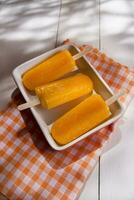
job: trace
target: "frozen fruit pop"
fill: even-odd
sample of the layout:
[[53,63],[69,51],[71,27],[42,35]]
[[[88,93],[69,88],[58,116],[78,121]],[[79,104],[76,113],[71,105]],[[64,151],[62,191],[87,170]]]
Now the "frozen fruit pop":
[[92,95],[83,101],[78,105],[65,114],[54,122],[52,126],[51,131],[52,136],[56,142],[60,145],[64,145],[72,141],[88,131],[95,127],[99,124],[105,120],[110,117],[111,113],[108,106],[100,95],[94,94]]
[[39,98],[42,106],[48,109],[50,109],[65,103],[75,99],[81,96],[91,93],[93,89],[93,84],[90,78],[87,76],[83,74],[79,73],[79,74],[73,76],[49,83],[43,86],[37,87],[35,90],[36,94]]
[[72,71],[76,69],[76,67],[75,60],[79,58],[88,52],[89,52],[90,49],[88,48],[83,51],[73,56],[71,54],[68,50],[64,50],[55,54],[43,62],[25,72],[22,77],[22,81],[24,85],[28,90],[33,91],[37,87],[48,83],[58,79],[67,73]]
[[37,87],[52,81],[57,79],[64,75],[65,74],[73,70],[75,66],[75,62],[69,51],[65,50],[56,54],[38,65],[29,70],[23,75],[22,80],[25,87],[29,90],[33,90]]
[[51,133],[54,139],[58,144],[63,145],[64,145],[79,137],[80,136],[98,125],[110,117],[111,113],[109,107],[112,104],[121,96],[125,94],[127,91],[126,89],[122,89],[116,94],[111,97],[105,101],[103,99],[100,95],[96,94],[94,94],[89,97],[83,101],[75,107],[58,119],[51,125],[50,124]]
[[35,101],[26,103],[19,106],[19,110],[21,110],[37,105],[41,103],[42,106],[48,109],[50,109],[65,103],[70,101],[87,94],[91,93],[93,89],[93,84],[91,80],[88,76],[81,73],[78,73],[78,74],[56,81],[52,82],[42,86],[36,88],[35,91],[38,98],[39,99],[35,99]]

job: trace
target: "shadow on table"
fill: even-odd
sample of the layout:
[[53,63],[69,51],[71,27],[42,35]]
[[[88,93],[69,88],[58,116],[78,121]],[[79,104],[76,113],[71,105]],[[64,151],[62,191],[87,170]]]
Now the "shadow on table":
[[[0,28],[0,45],[2,50],[0,56],[0,78],[1,80],[8,75],[10,75],[13,69],[17,66],[24,62],[49,50],[57,46],[60,35],[58,28],[59,17],[59,13],[61,5],[60,1],[55,0],[47,1],[41,0],[37,2],[32,0],[27,1],[27,0],[8,0],[0,2],[1,13]],[[77,4],[77,0],[71,0],[66,2],[62,2],[62,7],[63,5],[66,11],[64,14],[66,17],[66,19],[69,23],[68,17],[73,13],[78,13],[82,10],[86,10],[91,9],[95,6],[95,1],[91,1],[90,5],[87,6],[87,0],[83,0],[83,1]],[[83,28],[89,24],[83,23],[85,24],[72,25],[69,29],[68,26],[64,28],[65,38],[70,29],[75,29],[75,39],[78,36]]]
[[[40,155],[44,155],[49,164],[52,168],[57,169],[63,168],[69,165],[70,165],[76,161],[81,159],[85,156],[87,155],[92,157],[95,150],[96,150],[102,146],[103,139],[101,141],[100,136],[101,132],[98,132],[81,141],[65,150],[61,151],[57,151],[51,148],[47,142],[41,130],[31,112],[30,109],[26,109],[28,110],[21,111],[21,115],[25,123],[26,127],[17,133],[17,137],[23,137],[27,132],[28,131],[29,132],[35,146],[36,150],[38,150]],[[12,94],[12,98],[15,104],[18,105],[25,102],[21,94],[17,88]],[[109,131],[111,129],[112,131],[112,126],[108,126]]]

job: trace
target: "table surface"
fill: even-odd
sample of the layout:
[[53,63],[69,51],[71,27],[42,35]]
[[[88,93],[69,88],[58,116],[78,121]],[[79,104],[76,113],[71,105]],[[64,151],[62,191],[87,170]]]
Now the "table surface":
[[[0,93],[1,95],[0,108],[3,108],[9,100],[12,92],[15,87],[15,84],[11,77],[11,73],[14,68],[25,61],[55,47],[65,39],[68,38],[80,43],[89,43],[99,48],[110,56],[118,61],[127,65],[130,67],[134,67],[134,55],[134,0],[85,0],[42,0],[38,1],[28,0],[2,0],[0,3],[0,45],[1,49],[0,56]],[[95,169],[87,181],[79,198],[81,200],[99,200],[130,200],[134,199],[134,191],[133,187],[134,183],[134,161],[133,157],[134,153],[134,144],[133,146],[134,136],[133,132],[134,128],[133,118],[134,120],[134,99],[130,105],[124,116],[124,121],[120,126],[115,135],[108,143]],[[0,196],[0,200],[5,197]]]

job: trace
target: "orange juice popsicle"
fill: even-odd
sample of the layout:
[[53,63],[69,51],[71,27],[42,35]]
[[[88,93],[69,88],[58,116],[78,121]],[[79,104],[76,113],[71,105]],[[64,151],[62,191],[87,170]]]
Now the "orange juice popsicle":
[[49,58],[43,62],[34,67],[26,72],[24,74],[22,77],[22,81],[25,87],[29,90],[34,91],[35,88],[42,85],[46,84],[57,79],[61,77],[67,73],[75,69],[75,61],[72,56],[70,52],[68,50],[64,50],[62,51],[57,53],[53,56]]
[[111,114],[109,108],[101,96],[96,94],[94,94],[92,95],[83,101],[78,105],[65,114],[54,122],[52,126],[51,131],[52,136],[57,143],[61,145],[64,145],[72,141],[83,134],[95,127],[108,118]]
[[50,109],[65,103],[75,99],[81,96],[91,93],[93,89],[93,84],[90,78],[83,74],[79,73],[73,76],[49,83],[45,85],[38,87],[35,90],[37,96],[38,96],[42,106],[48,109]]

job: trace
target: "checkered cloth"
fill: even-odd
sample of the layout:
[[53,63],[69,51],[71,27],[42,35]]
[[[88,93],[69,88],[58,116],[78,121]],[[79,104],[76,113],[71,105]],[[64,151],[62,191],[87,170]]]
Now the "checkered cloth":
[[[83,140],[64,151],[56,151],[51,148],[46,141],[29,109],[20,113],[16,108],[16,104],[24,102],[23,98],[18,90],[15,90],[12,96],[13,101],[9,105],[6,110],[1,112],[0,121],[0,192],[6,195],[9,199],[16,200],[28,200],[33,199],[46,200],[73,200],[77,198],[87,178],[94,168],[101,153],[104,145],[107,141],[115,126],[111,125],[92,135]],[[91,51],[87,56],[88,59],[113,90],[116,93],[120,88],[124,88],[128,89],[128,94],[122,99],[123,105],[127,106],[134,93],[134,71],[133,71],[109,58],[97,49],[92,47]],[[84,46],[80,47],[84,49]]]

